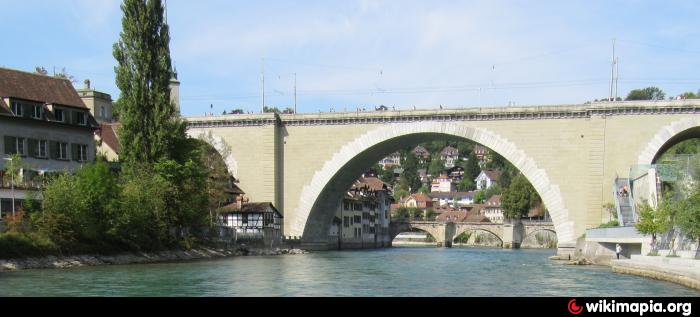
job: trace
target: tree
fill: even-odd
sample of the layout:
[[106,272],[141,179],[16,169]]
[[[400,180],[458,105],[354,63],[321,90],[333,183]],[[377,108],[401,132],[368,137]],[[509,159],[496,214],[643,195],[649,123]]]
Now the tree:
[[199,144],[201,154],[200,159],[207,174],[206,183],[210,224],[211,227],[214,222],[214,212],[221,207],[227,197],[225,190],[228,188],[231,177],[223,157],[228,156],[231,150],[225,142],[220,143],[222,154],[213,145],[217,143],[211,132],[200,135]]
[[626,99],[626,100],[630,101],[635,100],[665,100],[665,94],[660,88],[656,87],[648,87],[643,89],[637,89],[630,91]]
[[478,159],[472,150],[468,155],[466,163],[464,167],[465,169],[463,178],[468,178],[472,180],[474,180],[478,177],[481,172],[481,169],[479,165]]
[[640,215],[639,220],[637,224],[635,224],[636,229],[642,234],[647,235],[652,235],[651,249],[651,253],[654,254],[657,252],[656,246],[657,248],[657,235],[662,233],[666,231],[667,227],[666,220],[661,213],[651,207],[648,203],[645,203],[640,206]]
[[[5,165],[4,182],[10,182],[12,186],[17,187],[17,184],[23,183],[20,177],[20,172],[24,166],[21,156],[17,153],[10,155],[9,159]],[[12,215],[15,216],[15,211],[16,207],[15,205],[15,201],[13,198],[12,205]]]
[[48,75],[48,72],[45,68],[41,66],[38,66],[35,68],[35,72],[36,74],[45,75],[45,76]]
[[687,204],[685,204],[685,208],[681,209],[678,218],[678,224],[682,231],[691,239],[695,240],[698,244],[695,257],[697,259],[700,255],[700,186],[696,186],[694,193],[687,199]]
[[161,0],[124,0],[121,8],[124,14],[122,21],[122,30],[119,41],[113,46],[113,54],[118,64],[115,68],[117,85],[121,92],[118,109],[122,125],[118,132],[121,146],[120,159],[127,164],[133,162],[155,163],[160,160],[172,158],[177,150],[178,143],[185,138],[185,123],[177,115],[175,106],[171,103],[169,84],[173,73],[172,69],[169,46],[169,28],[163,17],[164,9]]
[[457,187],[459,191],[463,191],[464,192],[468,191],[472,191],[476,189],[476,185],[473,179],[469,177],[465,177],[458,183]]
[[412,193],[417,192],[422,186],[420,178],[417,171],[418,163],[416,158],[412,155],[406,155],[403,162],[402,166],[404,170],[401,176],[399,183],[399,187],[403,188],[407,190]]
[[281,110],[276,107],[272,107],[264,106],[263,108],[263,112],[265,113],[269,113],[288,114],[292,114],[294,113],[294,109],[287,107],[286,109],[282,110]]
[[429,174],[433,177],[439,177],[444,170],[444,162],[441,158],[439,154],[437,155],[433,155],[428,170],[428,174]]
[[533,207],[537,195],[532,186],[523,175],[518,175],[513,180],[507,190],[503,194],[501,200],[504,216],[509,219],[519,219],[528,214],[529,210]]

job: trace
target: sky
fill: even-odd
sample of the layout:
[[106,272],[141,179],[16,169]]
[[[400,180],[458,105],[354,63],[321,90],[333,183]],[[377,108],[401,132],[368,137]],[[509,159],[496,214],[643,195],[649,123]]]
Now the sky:
[[[298,112],[347,111],[384,105],[394,109],[479,107],[484,106],[576,104],[607,97],[609,93],[613,39],[619,61],[619,95],[624,96],[632,89],[658,85],[670,96],[700,89],[700,2],[694,0],[682,1],[597,0],[577,1],[489,1],[355,0],[294,1],[168,0],[167,5],[171,36],[171,55],[181,82],[182,115],[202,115],[240,108],[247,112],[259,112],[262,104],[262,78],[264,73],[266,106],[294,107],[295,73]],[[0,0],[3,23],[0,32],[4,44],[0,54],[0,66],[28,71],[42,65],[49,71],[64,69],[77,80],[75,87],[82,88],[84,79],[90,79],[93,87],[118,99],[119,91],[114,82],[113,44],[118,41],[122,15],[119,0]]]

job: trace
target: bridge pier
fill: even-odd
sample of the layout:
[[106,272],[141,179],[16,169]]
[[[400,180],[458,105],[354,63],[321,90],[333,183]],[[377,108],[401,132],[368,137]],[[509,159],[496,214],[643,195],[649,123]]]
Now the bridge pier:
[[513,223],[503,223],[503,249],[519,249],[523,240],[525,237],[525,229],[523,223],[520,221]]

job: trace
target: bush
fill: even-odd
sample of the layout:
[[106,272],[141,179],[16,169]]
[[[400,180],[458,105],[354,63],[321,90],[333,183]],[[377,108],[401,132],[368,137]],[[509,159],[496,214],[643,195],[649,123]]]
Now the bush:
[[597,228],[612,228],[619,227],[619,221],[617,220],[613,220],[609,222],[604,224],[602,224]]
[[0,258],[6,258],[4,259],[47,255],[48,254],[54,254],[57,250],[55,245],[47,238],[35,233],[26,234],[17,232],[8,232],[10,233],[0,234]]

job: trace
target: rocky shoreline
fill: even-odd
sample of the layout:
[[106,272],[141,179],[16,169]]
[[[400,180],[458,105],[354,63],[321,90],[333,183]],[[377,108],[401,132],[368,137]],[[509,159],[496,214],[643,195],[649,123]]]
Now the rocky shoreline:
[[13,271],[33,269],[61,269],[90,266],[115,265],[140,264],[201,260],[232,257],[239,256],[267,256],[290,255],[307,254],[307,251],[296,249],[247,249],[227,250],[201,247],[190,250],[174,250],[155,252],[132,252],[113,255],[94,255],[51,256],[30,258],[14,259],[0,259],[0,272],[7,271]]

